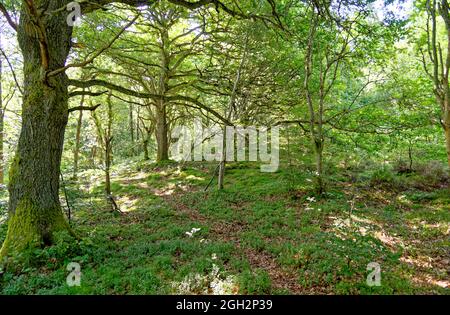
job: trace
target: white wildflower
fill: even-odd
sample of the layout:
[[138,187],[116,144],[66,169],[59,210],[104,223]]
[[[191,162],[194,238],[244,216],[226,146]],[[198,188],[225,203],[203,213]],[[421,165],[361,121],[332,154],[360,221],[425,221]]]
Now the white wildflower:
[[310,202],[312,202],[310,203],[316,202],[315,197],[307,197],[306,199]]
[[184,233],[190,237],[193,237],[195,233],[196,233],[202,229],[199,228],[192,228],[191,231],[186,232]]
[[239,287],[235,276],[229,276],[225,277],[220,274],[220,269],[217,265],[213,264],[212,269],[210,273],[206,275],[196,274],[192,274],[185,277],[183,281],[179,282],[172,282],[172,288],[176,294],[202,294],[225,295],[235,294],[239,291]]

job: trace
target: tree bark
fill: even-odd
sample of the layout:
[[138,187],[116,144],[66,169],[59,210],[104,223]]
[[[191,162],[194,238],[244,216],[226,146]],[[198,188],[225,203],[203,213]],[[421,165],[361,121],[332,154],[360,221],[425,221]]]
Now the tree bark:
[[[2,103],[0,100],[0,184],[3,184],[4,182],[4,153],[3,149],[4,139],[4,113],[1,107]],[[1,91],[0,93],[0,99],[1,97]]]
[[[160,51],[160,69],[158,89],[158,95],[165,95],[168,91],[169,70],[170,58],[170,53],[171,53],[169,36],[168,19],[163,15],[161,19],[160,38],[161,43],[159,47]],[[167,117],[167,105],[164,99],[161,99],[156,101],[156,127],[157,149],[157,162],[169,160],[168,128]]]
[[105,186],[106,194],[109,201],[112,196],[111,185],[110,172],[112,161],[112,141],[113,139],[112,132],[113,114],[111,98],[112,93],[110,92],[107,100],[108,108],[107,127],[105,131],[104,137],[105,143],[105,172],[106,178],[105,180],[106,184]]
[[110,90],[107,100],[107,110],[106,125],[103,129],[102,120],[98,117],[96,111],[92,112],[92,117],[94,121],[97,131],[97,139],[101,146],[103,153],[103,157],[105,177],[105,196],[107,201],[111,206],[114,211],[115,206],[112,195],[111,186],[111,179],[110,172],[113,158],[112,143],[113,137],[112,132],[113,116],[113,112],[111,98],[112,94]]
[[[59,200],[59,182],[60,168],[64,139],[64,133],[68,118],[68,78],[64,72],[46,81],[43,74],[48,70],[63,67],[69,53],[72,29],[66,24],[66,16],[61,14],[50,15],[40,21],[46,32],[47,37],[45,44],[38,38],[35,24],[31,20],[30,11],[23,5],[21,13],[21,19],[18,28],[18,39],[23,56],[24,68],[24,91],[22,109],[22,127],[14,160],[10,169],[9,196],[9,218],[7,235],[0,252],[0,258],[10,255],[27,247],[52,243],[54,232],[70,229],[63,215]],[[68,2],[64,0],[43,0],[34,2],[35,6],[43,7],[47,6],[50,11],[58,9]]]
[[169,151],[168,134],[167,117],[166,108],[164,104],[160,104],[156,109],[156,129],[157,151],[157,162],[169,160]]
[[222,153],[221,160],[219,168],[218,179],[218,190],[222,190],[224,187],[224,180],[226,164],[226,140],[227,142],[226,133],[226,126],[224,126],[223,129],[222,149]]
[[[81,132],[83,116],[83,110],[80,110],[79,113],[78,122],[77,120],[76,139],[74,153],[74,160],[73,179],[76,180],[77,178],[79,157],[79,155],[81,140]],[[79,106],[83,106],[84,102],[84,95],[83,95]]]
[[320,195],[324,192],[323,173],[323,150],[324,144],[322,140],[320,140],[315,142],[315,146],[316,166],[316,190],[319,195]]
[[148,147],[149,143],[148,138],[145,138],[143,141],[144,160],[146,161],[150,160]]
[[445,138],[447,155],[449,170],[450,168],[450,112],[447,113],[446,121],[444,121],[443,126],[445,134]]
[[135,149],[134,144],[135,144],[134,133],[134,122],[133,105],[131,104],[129,104],[129,125],[131,141],[131,153],[134,157],[135,153]]
[[107,198],[107,200],[112,193],[111,188],[110,170],[111,166],[111,138],[107,138],[106,140],[105,147],[105,191]]
[[[0,55],[0,184],[4,184],[4,156],[3,152],[4,132],[4,119],[3,98],[2,83],[3,77],[2,58]],[[1,47],[1,34],[0,36],[0,49]]]

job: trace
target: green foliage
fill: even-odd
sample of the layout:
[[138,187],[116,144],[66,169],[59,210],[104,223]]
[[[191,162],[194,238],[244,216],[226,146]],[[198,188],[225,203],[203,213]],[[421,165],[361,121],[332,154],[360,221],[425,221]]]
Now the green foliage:
[[[320,293],[353,294],[397,294],[448,293],[441,283],[448,283],[449,172],[441,123],[441,109],[436,103],[433,84],[423,68],[421,50],[427,51],[426,12],[422,2],[415,3],[415,11],[403,18],[387,13],[384,19],[377,18],[369,1],[348,2],[345,10],[337,12],[331,7],[332,20],[308,2],[276,1],[280,21],[267,19],[273,13],[268,1],[229,2],[229,8],[256,15],[263,14],[267,18],[233,18],[219,7],[205,6],[192,10],[162,0],[151,7],[117,7],[90,13],[74,31],[72,62],[82,62],[105,47],[109,47],[85,67],[69,69],[68,77],[85,81],[96,79],[104,83],[84,89],[94,95],[70,97],[69,108],[101,104],[93,115],[83,112],[77,174],[73,174],[79,113],[69,115],[61,166],[65,181],[60,200],[66,199],[72,210],[72,225],[79,240],[66,233],[56,233],[52,246],[24,249],[0,269],[0,294],[133,294],[210,293],[212,280],[229,284],[233,293],[253,294]],[[281,126],[280,169],[274,173],[260,173],[260,162],[226,162],[224,190],[216,190],[217,177],[205,191],[218,163],[168,160],[156,163],[157,149],[156,128],[163,108],[170,145],[176,140],[169,136],[177,125],[192,127],[195,117],[204,125],[223,126],[225,116],[234,125]],[[13,174],[21,156],[14,157],[21,122],[21,99],[11,70],[2,68],[2,101],[12,96],[5,120],[5,164],[13,164],[8,173]],[[123,213],[109,211],[104,196],[104,131],[106,118],[112,122],[112,194]],[[323,141],[323,180],[326,192],[316,193],[317,168],[314,144]],[[382,265],[382,286],[370,288],[366,283],[367,263],[378,262]],[[0,192],[0,243],[6,240],[8,191],[2,186]],[[7,40],[5,50],[21,80],[21,61],[14,51],[18,50],[12,34],[1,29]],[[77,261],[82,267],[82,286],[70,288],[66,283],[68,263]],[[11,223],[20,236],[28,237],[23,225],[36,219],[25,216]],[[139,12],[140,16],[128,30],[123,30],[124,22]],[[17,1],[4,1],[6,8],[17,16]],[[445,42],[445,30],[440,23],[437,39]],[[112,90],[110,111],[106,108],[108,90]],[[44,100],[42,88],[30,90]],[[311,58],[311,73],[307,74],[308,53]],[[25,63],[25,69],[35,68],[35,63]],[[273,26],[281,22],[287,32]]]
[[[122,184],[137,175],[132,169],[121,170],[128,176],[123,179],[118,173],[113,190],[122,209],[128,211],[125,215],[117,216],[102,210],[102,199],[91,199],[99,193],[78,194],[74,223],[80,241],[65,233],[59,233],[53,246],[26,252],[19,263],[3,271],[0,281],[1,292],[5,294],[155,294],[170,293],[195,275],[202,279],[196,290],[203,290],[211,278],[230,282],[239,292],[247,294],[286,294],[296,287],[307,292],[331,292],[343,294],[381,294],[427,292],[445,292],[438,287],[420,287],[410,281],[420,271],[399,260],[406,250],[399,242],[391,246],[381,241],[377,233],[394,234],[409,243],[409,237],[442,243],[445,231],[429,227],[418,230],[411,235],[411,222],[448,222],[448,195],[445,190],[433,192],[398,192],[406,196],[393,206],[388,206],[370,195],[372,191],[368,188],[365,202],[370,202],[371,208],[358,204],[353,214],[365,221],[353,221],[353,226],[335,225],[336,221],[348,219],[349,207],[346,190],[335,186],[324,199],[307,195],[297,196],[296,192],[303,190],[309,176],[296,173],[295,169],[282,169],[278,174],[262,173],[249,163],[248,167],[230,168],[227,173],[228,184],[225,191],[201,192],[204,186],[188,180],[190,175],[206,180],[209,176],[208,170],[190,165],[182,172],[175,172],[178,167],[154,170],[131,186]],[[172,182],[189,184],[195,192],[176,191],[174,198],[155,196],[150,188],[156,182],[162,191]],[[382,265],[382,287],[368,287],[365,282],[367,276],[366,265],[374,260]],[[82,287],[68,287],[65,282],[68,272],[65,268],[69,262],[78,262],[82,267]],[[407,254],[443,255],[442,246],[428,247],[414,243],[414,248],[408,247]],[[379,181],[392,183],[396,175],[378,170],[373,172]],[[404,212],[398,209],[411,206],[410,202],[421,206],[416,210]],[[137,200],[133,207],[125,208],[124,200]],[[191,238],[187,233],[194,228],[201,228]],[[284,283],[286,275],[295,283],[288,285]],[[391,194],[393,190],[379,185],[377,189],[385,189]],[[76,190],[76,186],[68,186],[69,192]],[[83,199],[92,200],[90,205],[83,203]],[[219,268],[218,274],[214,274],[214,264]],[[359,232],[362,227],[368,232],[364,235]],[[433,277],[443,277],[437,270]],[[235,240],[239,240],[240,248],[236,249]],[[147,182],[150,186],[137,185]],[[437,210],[421,210],[430,207]],[[372,182],[369,177],[364,184]]]

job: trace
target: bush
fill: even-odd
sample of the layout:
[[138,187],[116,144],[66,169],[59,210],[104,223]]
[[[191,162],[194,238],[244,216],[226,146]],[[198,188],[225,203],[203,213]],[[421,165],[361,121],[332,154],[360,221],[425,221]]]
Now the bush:
[[393,170],[398,174],[410,173],[414,170],[410,168],[410,165],[408,161],[402,160],[398,160],[394,163],[393,168]]
[[445,168],[443,164],[439,161],[432,160],[425,163],[418,164],[416,167],[417,172],[428,180],[435,182],[444,182],[448,181],[449,178],[448,169]]
[[430,161],[430,162],[418,164],[415,169],[415,174],[409,179],[410,187],[426,191],[432,189],[442,187],[448,185],[449,181],[449,177],[448,172],[442,163],[438,161]]
[[396,176],[391,170],[384,168],[376,170],[371,174],[370,181],[370,185],[373,187],[379,187],[398,190],[405,188],[405,183],[403,178],[401,177]]

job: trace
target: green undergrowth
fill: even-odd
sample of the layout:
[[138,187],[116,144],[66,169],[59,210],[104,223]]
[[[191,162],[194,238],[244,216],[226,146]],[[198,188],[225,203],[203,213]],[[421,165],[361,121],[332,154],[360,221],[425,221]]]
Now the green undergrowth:
[[[327,193],[321,197],[314,194],[314,173],[298,167],[284,167],[274,173],[261,173],[257,163],[234,163],[227,165],[224,191],[217,191],[215,179],[205,192],[216,165],[206,163],[168,164],[160,165],[141,163],[135,166],[117,166],[113,171],[113,196],[124,214],[109,211],[103,196],[103,180],[101,172],[90,170],[81,173],[77,182],[67,182],[66,189],[72,212],[72,226],[80,240],[61,232],[53,246],[24,252],[14,266],[0,271],[0,293],[5,294],[168,294],[187,293],[198,294],[219,292],[249,294],[302,294],[321,293],[344,294],[448,294],[448,265],[450,196],[448,188],[436,184],[434,189],[420,189],[420,185],[404,186],[404,176],[391,171],[376,171],[337,170],[327,178]],[[66,281],[70,271],[66,268],[72,261],[81,265],[81,286],[70,287]],[[366,267],[373,261],[381,266],[381,286],[369,286],[366,281],[370,271]],[[0,241],[5,238],[6,222],[0,224]],[[0,201],[7,197],[3,194]]]

